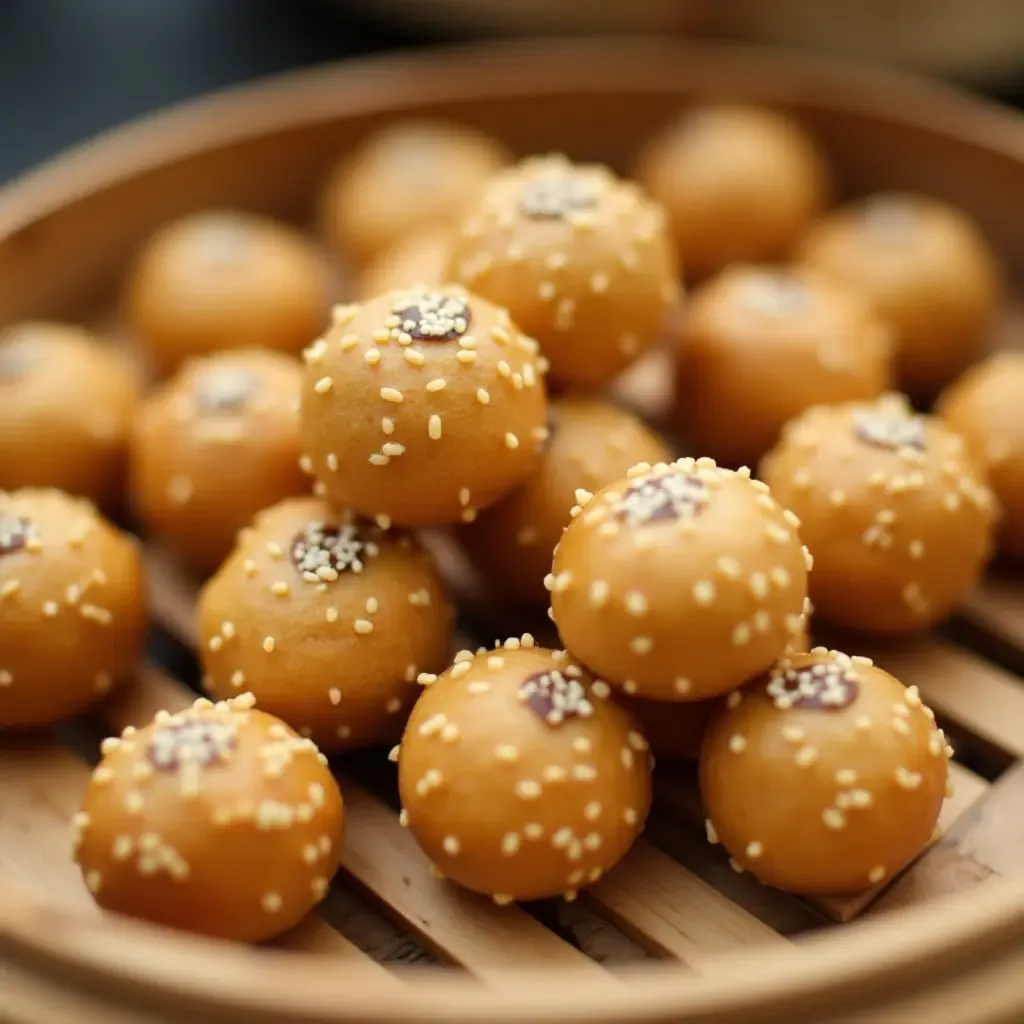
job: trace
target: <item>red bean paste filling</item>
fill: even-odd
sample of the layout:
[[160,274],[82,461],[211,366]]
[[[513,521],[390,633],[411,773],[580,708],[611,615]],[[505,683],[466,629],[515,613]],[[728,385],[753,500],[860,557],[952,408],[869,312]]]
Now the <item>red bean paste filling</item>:
[[237,745],[237,728],[233,722],[212,720],[186,720],[171,722],[162,726],[154,733],[147,751],[148,760],[155,769],[162,771],[175,771],[185,764],[193,764],[202,768],[227,761]]
[[24,549],[30,537],[34,535],[35,530],[31,521],[23,517],[0,514],[0,557],[18,552],[20,550]]
[[471,310],[462,296],[430,292],[402,296],[391,309],[398,321],[394,329],[409,335],[413,340],[428,341],[442,341],[457,340],[466,334],[472,319]]
[[526,216],[535,219],[565,219],[568,215],[593,209],[598,201],[592,183],[577,178],[563,175],[529,180],[523,186],[519,204],[521,212]]
[[559,668],[533,674],[525,679],[519,689],[519,698],[550,726],[557,727],[568,718],[589,718],[593,713],[593,706],[589,699],[588,693],[580,678],[569,668],[564,674]]
[[236,370],[221,370],[204,375],[198,382],[194,391],[196,407],[203,415],[233,415],[241,413],[255,394],[258,386],[258,377],[252,372]]
[[859,439],[873,446],[895,451],[906,447],[923,452],[926,447],[926,434],[924,422],[919,416],[900,416],[877,412],[859,412],[854,415],[854,432]]
[[347,571],[358,573],[363,572],[365,560],[378,554],[377,545],[366,538],[359,526],[352,524],[336,526],[318,522],[308,524],[293,540],[290,553],[293,564],[306,581],[315,583],[336,581],[341,574]]
[[620,519],[631,526],[642,526],[646,524],[696,518],[708,507],[710,496],[707,487],[698,476],[682,473],[669,473],[662,475],[643,478],[631,484],[614,506]]
[[767,686],[767,691],[777,708],[784,709],[794,708],[824,710],[839,710],[852,704],[857,698],[859,687],[855,673],[833,661],[817,663],[799,668],[791,667],[773,677]]

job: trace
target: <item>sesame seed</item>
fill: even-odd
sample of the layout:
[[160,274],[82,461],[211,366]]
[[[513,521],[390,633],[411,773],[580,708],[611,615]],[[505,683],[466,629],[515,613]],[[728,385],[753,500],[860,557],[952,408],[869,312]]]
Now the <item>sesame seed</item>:
[[313,389],[319,394],[327,394],[332,390],[334,382],[330,376],[325,376],[316,381]]
[[267,913],[274,913],[279,912],[283,904],[281,896],[275,892],[266,892],[261,899],[261,907]]
[[879,884],[885,879],[887,872],[884,866],[878,865],[872,867],[868,873],[868,880],[873,885]]
[[425,385],[425,390],[432,393],[442,391],[446,386],[446,379],[442,377],[433,379]]
[[404,399],[402,392],[397,389],[390,387],[382,387],[379,392],[380,396],[383,400],[391,403],[400,404]]
[[383,455],[389,458],[401,456],[406,450],[404,445],[396,442],[386,442],[381,446],[381,451]]
[[266,653],[270,653],[274,651],[276,644],[275,639],[271,636],[266,636],[262,642],[262,647]]
[[428,424],[428,436],[434,440],[439,440],[442,436],[442,422],[441,417],[437,414],[432,414],[429,419]]
[[746,748],[747,744],[746,739],[741,735],[735,734],[730,737],[729,744],[730,751],[737,754],[742,753]]
[[637,636],[632,638],[629,645],[633,653],[639,656],[643,656],[649,654],[653,648],[653,639],[647,636]]
[[270,590],[275,596],[283,597],[288,595],[290,593],[290,589],[287,583],[283,581],[277,581],[271,585]]
[[743,646],[750,642],[751,635],[751,631],[749,626],[744,623],[740,623],[733,629],[731,639],[734,646]]
[[719,836],[711,819],[705,819],[705,831],[707,839],[710,844],[715,845],[719,843]]
[[380,453],[373,453],[368,457],[368,461],[375,466],[387,466],[391,460],[387,456]]
[[449,835],[444,838],[442,845],[444,852],[450,856],[454,857],[459,854],[461,847],[459,840],[455,836]]
[[808,767],[812,765],[817,761],[819,754],[817,748],[811,745],[805,745],[798,750],[794,759],[796,764],[801,767]]
[[526,779],[516,783],[515,792],[520,798],[530,800],[537,799],[542,794],[542,788],[540,784],[534,780]]
[[513,432],[507,432],[504,439],[506,447],[513,450],[518,448],[520,443],[518,438]]
[[681,695],[689,693],[692,687],[692,684],[690,680],[684,677],[676,677],[673,683],[673,687],[675,692]]
[[635,809],[631,807],[628,807],[623,810],[623,819],[625,823],[630,826],[634,826],[638,820],[638,815]]
[[512,856],[516,854],[520,847],[520,837],[518,833],[510,832],[504,835],[501,841],[501,850],[504,856]]
[[750,860],[758,859],[763,854],[763,844],[758,841],[751,841],[746,848],[746,855]]
[[827,828],[838,831],[846,827],[846,819],[844,814],[838,809],[834,807],[828,807],[822,813],[822,821]]
[[694,584],[692,593],[696,603],[702,606],[708,606],[715,600],[716,594],[716,589],[714,584],[710,581],[703,580]]

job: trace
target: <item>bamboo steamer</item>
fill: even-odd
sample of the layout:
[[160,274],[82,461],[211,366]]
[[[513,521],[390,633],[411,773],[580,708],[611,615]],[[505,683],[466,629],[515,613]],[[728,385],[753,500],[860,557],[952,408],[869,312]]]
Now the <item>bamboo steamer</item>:
[[[78,733],[3,739],[0,745],[0,1019],[18,1024],[145,1024],[302,1021],[384,1024],[391,1021],[594,1024],[757,1024],[785,1020],[992,1024],[1024,1017],[1024,949],[1024,767],[1024,624],[1024,583],[996,573],[988,578],[950,632],[868,652],[920,691],[956,734],[971,766],[953,762],[956,793],[943,812],[944,835],[892,885],[849,897],[799,901],[737,877],[701,842],[694,786],[682,768],[659,768],[657,820],[626,861],[571,908],[497,908],[435,880],[370,772],[355,763],[342,780],[351,823],[343,870],[322,912],[270,948],[254,950],[192,938],[98,913],[68,859],[67,819],[76,808],[88,771]],[[982,224],[1014,278],[1024,267],[1024,122],[1014,115],[958,93],[886,73],[860,71],[793,56],[704,45],[592,44],[490,47],[319,70],[207,99],[112,134],[48,165],[0,193],[0,323],[28,315],[103,320],[116,284],[134,247],[166,219],[207,205],[240,205],[305,222],[318,184],[337,153],[389,117],[411,114],[447,115],[480,125],[523,152],[558,149],[623,166],[645,137],[693,96],[728,96],[790,106],[818,133],[851,192],[883,185],[927,190],[963,206]],[[193,644],[195,583],[152,546],[148,551],[154,624],[186,647]],[[100,715],[104,729],[119,729],[191,699],[183,682],[151,665]],[[468,595],[468,619],[497,630],[503,613]],[[631,398],[651,409],[655,375],[636,374]],[[418,956],[460,966],[462,971],[402,966]]]

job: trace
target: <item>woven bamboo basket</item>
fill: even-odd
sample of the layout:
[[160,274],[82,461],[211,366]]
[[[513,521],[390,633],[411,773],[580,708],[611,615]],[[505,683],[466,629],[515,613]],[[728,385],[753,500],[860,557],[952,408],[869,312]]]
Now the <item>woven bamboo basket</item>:
[[[143,1024],[306,1021],[384,1024],[391,1021],[590,1024],[806,1021],[978,1024],[1024,1019],[1024,766],[1024,607],[1024,582],[994,571],[946,632],[867,652],[923,694],[956,739],[955,794],[943,810],[942,835],[904,874],[883,888],[846,897],[800,901],[734,874],[704,840],[693,779],[679,767],[659,768],[655,820],[623,864],[574,904],[498,908],[435,879],[395,813],[393,782],[383,758],[356,758],[342,768],[350,835],[340,876],[320,912],[271,948],[251,949],[206,941],[99,914],[70,862],[67,821],[78,805],[100,730],[116,730],[190,701],[195,584],[152,546],[148,553],[157,658],[90,723],[0,744],[0,1020],[23,1024]],[[133,250],[160,222],[198,207],[231,204],[305,221],[317,186],[337,153],[386,119],[405,114],[445,115],[489,129],[522,152],[558,150],[623,166],[645,137],[694,96],[734,96],[791,107],[816,131],[852,192],[887,185],[931,191],[968,209],[997,246],[1012,277],[1024,269],[1024,120],[941,87],[785,55],[701,46],[590,43],[486,48],[316,71],[208,99],[115,133],[50,164],[0,194],[0,322],[31,315],[103,321],[120,274]],[[468,631],[505,632],[501,611],[465,597]],[[655,391],[639,377],[630,396],[653,411]]]

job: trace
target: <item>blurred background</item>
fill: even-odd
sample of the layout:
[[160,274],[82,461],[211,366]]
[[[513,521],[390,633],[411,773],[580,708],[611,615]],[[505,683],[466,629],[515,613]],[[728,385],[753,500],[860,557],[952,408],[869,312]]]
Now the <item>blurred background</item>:
[[131,118],[206,91],[272,73],[322,62],[484,36],[648,32],[748,39],[873,60],[963,82],[1015,105],[1024,104],[1024,0],[0,0],[0,182],[6,180],[62,149]]

